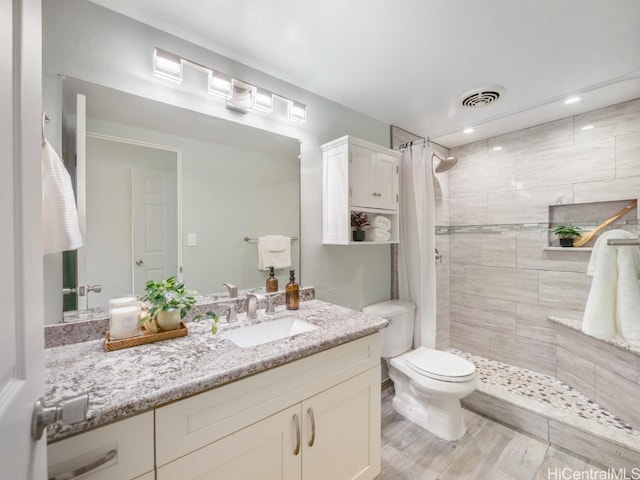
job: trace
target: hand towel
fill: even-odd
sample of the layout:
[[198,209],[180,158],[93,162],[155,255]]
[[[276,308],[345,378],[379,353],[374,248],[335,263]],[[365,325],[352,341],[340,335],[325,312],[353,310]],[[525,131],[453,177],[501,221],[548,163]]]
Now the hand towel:
[[391,234],[389,231],[382,228],[375,227],[373,228],[368,228],[365,232],[365,240],[370,241],[380,242],[385,241],[389,241],[391,238]]
[[640,318],[638,314],[640,306],[640,292],[637,273],[640,269],[640,259],[635,247],[622,246],[624,247],[607,246],[606,241],[612,238],[636,238],[631,233],[620,230],[612,230],[602,234],[595,243],[586,274],[593,277],[592,283],[585,309],[582,326],[582,331],[586,334],[605,340],[612,340],[618,331],[624,337],[622,330],[632,339],[636,336],[640,342]]
[[370,222],[370,226],[376,228],[380,228],[388,231],[391,230],[391,220],[390,220],[386,217],[379,215],[377,215],[372,218]]
[[258,238],[258,266],[259,270],[269,270],[269,267],[272,266],[277,269],[287,268],[292,265],[291,258],[291,238],[287,236],[273,235],[268,235]]
[[45,254],[77,249],[83,245],[82,235],[79,228],[78,215],[70,176],[53,147],[45,140],[42,149],[41,167],[42,171],[42,217],[43,239],[43,253]]

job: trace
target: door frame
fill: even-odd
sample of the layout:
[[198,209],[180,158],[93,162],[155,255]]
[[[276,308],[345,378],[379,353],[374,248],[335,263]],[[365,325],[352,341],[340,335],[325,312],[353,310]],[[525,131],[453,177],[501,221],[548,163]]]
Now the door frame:
[[[183,221],[182,208],[182,185],[183,181],[182,164],[182,149],[172,146],[159,144],[133,139],[103,134],[91,131],[87,131],[85,137],[128,144],[141,147],[152,148],[172,152],[176,154],[177,194],[177,233],[177,246],[178,280],[182,282],[183,276],[183,244],[182,225]],[[80,223],[86,226],[86,203],[82,211],[83,217],[79,219]],[[132,269],[131,285],[134,286],[134,269]],[[82,180],[86,186],[86,178]],[[131,241],[133,246],[133,231]],[[134,259],[132,256],[131,261],[133,265]],[[87,252],[82,252],[83,257]],[[84,265],[86,265],[86,256],[85,261]],[[75,180],[79,183],[79,179]],[[84,275],[87,275],[85,270]]]

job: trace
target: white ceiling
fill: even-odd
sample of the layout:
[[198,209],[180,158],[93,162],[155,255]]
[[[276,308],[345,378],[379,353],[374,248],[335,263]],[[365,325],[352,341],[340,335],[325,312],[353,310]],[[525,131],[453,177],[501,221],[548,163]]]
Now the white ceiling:
[[[186,0],[94,0],[94,2],[214,51],[368,115],[451,147],[640,97],[640,0]],[[503,86],[507,91],[497,103],[473,110],[459,105],[458,98],[464,93],[483,86]],[[562,102],[569,94],[582,94],[583,101],[569,106]],[[462,135],[462,128],[472,126],[476,132]]]

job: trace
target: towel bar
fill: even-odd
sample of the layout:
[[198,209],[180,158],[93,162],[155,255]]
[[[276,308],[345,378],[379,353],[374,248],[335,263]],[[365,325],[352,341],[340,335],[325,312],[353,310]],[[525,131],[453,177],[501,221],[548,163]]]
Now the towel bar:
[[607,245],[610,246],[640,246],[640,239],[608,239],[607,241]]
[[[246,236],[242,239],[246,242],[255,241],[259,240],[257,238],[253,238]],[[290,238],[292,241],[296,241],[299,240],[299,237],[295,236],[291,236]]]

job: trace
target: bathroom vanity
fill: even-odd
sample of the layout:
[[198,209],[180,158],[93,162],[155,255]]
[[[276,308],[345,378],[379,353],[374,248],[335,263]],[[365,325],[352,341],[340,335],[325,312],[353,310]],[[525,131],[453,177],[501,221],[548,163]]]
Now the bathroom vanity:
[[[49,477],[53,477],[88,464],[95,466],[88,479],[193,479],[197,478],[244,479],[373,479],[380,471],[380,351],[378,330],[386,326],[386,320],[316,300],[303,302],[295,314],[318,328],[299,335],[242,349],[224,336],[226,332],[248,325],[243,314],[237,324],[222,325],[218,334],[212,336],[205,324],[190,324],[188,337],[107,353],[101,340],[47,349],[47,401],[51,403],[85,391],[91,395],[88,420],[80,424],[52,426],[48,433]],[[292,314],[279,309],[275,316]]]

